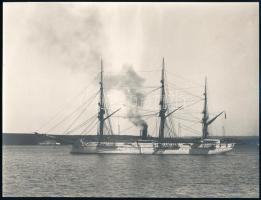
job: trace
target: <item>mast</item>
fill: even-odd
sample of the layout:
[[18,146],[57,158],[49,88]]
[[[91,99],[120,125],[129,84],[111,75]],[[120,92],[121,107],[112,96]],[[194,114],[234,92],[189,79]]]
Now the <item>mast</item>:
[[[225,111],[220,112],[220,113],[211,119],[209,121],[209,117],[207,105],[207,78],[205,78],[205,90],[203,96],[204,94],[204,106],[203,110],[202,114],[203,112],[202,125],[202,139],[203,139],[207,138],[209,133],[208,132],[208,126],[214,122],[222,113],[225,113]],[[225,116],[226,118],[226,115]]]
[[159,115],[160,119],[159,136],[159,142],[160,140],[161,142],[164,137],[164,128],[166,116],[165,115],[166,111],[165,94],[165,89],[164,74],[165,62],[164,64],[164,59],[163,57],[162,70],[162,77],[160,83],[161,81],[161,93],[160,104],[159,102],[160,106],[160,110]]
[[182,124],[178,123],[178,137],[182,136],[181,135],[181,125]]
[[203,112],[202,125],[202,139],[203,139],[207,138],[208,134],[208,125],[207,121],[209,117],[208,115],[207,102],[207,79],[205,76],[205,90],[203,96],[204,94],[204,106],[203,110],[202,114]]
[[104,117],[105,111],[104,104],[104,100],[103,83],[103,63],[101,58],[101,66],[100,83],[100,102],[98,103],[99,107],[98,117],[99,121],[99,130],[97,134],[98,137],[98,141],[101,141],[103,137],[104,123]]

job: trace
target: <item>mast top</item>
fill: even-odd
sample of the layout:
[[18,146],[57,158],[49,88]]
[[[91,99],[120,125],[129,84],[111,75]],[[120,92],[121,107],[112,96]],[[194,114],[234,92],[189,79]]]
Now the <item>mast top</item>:
[[162,69],[164,72],[165,68],[165,61],[163,56],[163,62]]
[[101,72],[103,72],[103,60],[101,56]]
[[204,95],[203,93],[205,101],[206,105],[207,103],[207,76],[205,76],[205,80],[204,89]]
[[162,65],[162,75],[161,79],[162,87],[164,87],[164,79],[165,67],[165,63],[164,58],[163,56]]

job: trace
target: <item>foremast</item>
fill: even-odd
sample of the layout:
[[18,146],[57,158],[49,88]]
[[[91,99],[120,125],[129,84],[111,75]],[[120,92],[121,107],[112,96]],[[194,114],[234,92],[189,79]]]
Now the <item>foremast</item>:
[[103,140],[104,126],[104,118],[105,112],[104,99],[103,78],[103,62],[101,58],[101,64],[100,81],[100,100],[98,104],[99,106],[98,118],[99,120],[99,129],[97,133],[98,139],[99,142]]
[[[97,134],[98,141],[99,143],[103,141],[104,139],[104,128],[105,120],[109,119],[109,118],[121,109],[122,108],[117,109],[117,110],[110,114],[109,114],[104,111],[106,111],[105,104],[104,90],[103,83],[103,62],[101,58],[101,64],[100,81],[100,99],[98,104],[99,108],[98,117],[99,122]],[[108,115],[105,118],[105,113]]]

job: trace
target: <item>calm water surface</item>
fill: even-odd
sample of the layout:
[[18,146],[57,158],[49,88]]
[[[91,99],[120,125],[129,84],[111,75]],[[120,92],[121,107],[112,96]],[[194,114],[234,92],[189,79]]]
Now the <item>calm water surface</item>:
[[70,155],[70,146],[3,146],[3,196],[35,196],[64,197],[176,197],[259,197],[259,155],[257,147],[245,148],[237,148],[226,155],[195,156],[189,155],[77,155]]

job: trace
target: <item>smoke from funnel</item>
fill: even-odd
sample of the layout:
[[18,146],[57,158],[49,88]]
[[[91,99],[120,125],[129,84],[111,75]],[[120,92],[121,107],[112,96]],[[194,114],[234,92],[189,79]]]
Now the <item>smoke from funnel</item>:
[[126,98],[130,105],[130,107],[127,115],[130,121],[136,126],[141,127],[145,124],[147,125],[146,121],[144,119],[143,120],[139,110],[143,107],[143,105],[145,98],[144,92],[142,91],[142,87],[144,83],[145,79],[141,77],[134,71],[133,67],[128,65],[124,65],[120,73],[116,75],[105,76],[104,78],[105,80],[105,84],[108,90],[112,89],[116,89],[121,91],[125,94]]
[[29,46],[32,50],[40,53],[42,59],[54,60],[59,63],[61,63],[63,67],[68,67],[75,71],[80,71],[92,68],[94,67],[102,54],[106,38],[104,33],[103,24],[100,13],[94,6],[84,6],[80,7],[70,6],[69,7],[63,4],[56,4],[52,5],[46,4],[48,5],[34,5],[33,12],[28,20],[28,24],[30,24],[30,28],[28,28],[27,39]]

